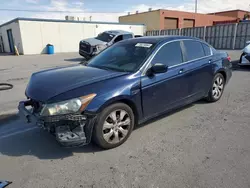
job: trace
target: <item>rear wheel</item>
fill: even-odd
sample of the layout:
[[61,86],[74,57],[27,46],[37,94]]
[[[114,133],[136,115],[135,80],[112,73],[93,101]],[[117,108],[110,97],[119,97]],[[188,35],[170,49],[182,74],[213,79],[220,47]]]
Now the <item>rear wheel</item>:
[[129,106],[123,103],[118,103],[111,105],[104,109],[99,116],[96,124],[94,129],[93,136],[94,142],[101,147],[105,149],[108,149],[116,147],[124,143],[127,139],[131,133],[134,127],[134,116],[133,112]]
[[219,100],[221,97],[223,93],[225,84],[225,80],[224,76],[220,73],[217,73],[214,78],[213,81],[212,86],[208,94],[207,101],[211,102],[215,102]]

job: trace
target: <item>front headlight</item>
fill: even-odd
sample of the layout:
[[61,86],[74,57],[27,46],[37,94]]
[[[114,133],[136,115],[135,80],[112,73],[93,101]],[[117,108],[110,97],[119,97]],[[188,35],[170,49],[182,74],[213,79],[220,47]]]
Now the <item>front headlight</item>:
[[97,51],[98,52],[103,51],[101,50],[105,49],[105,46],[100,44],[101,45],[96,45],[95,47]]
[[47,116],[60,115],[74,113],[83,111],[96,95],[97,94],[91,94],[82,97],[68,100],[56,103],[48,104],[46,104],[42,110],[40,115],[43,116]]

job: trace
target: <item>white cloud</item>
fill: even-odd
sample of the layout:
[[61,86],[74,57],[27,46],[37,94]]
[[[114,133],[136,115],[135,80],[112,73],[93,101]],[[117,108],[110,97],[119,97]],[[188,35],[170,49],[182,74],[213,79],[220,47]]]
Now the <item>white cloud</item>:
[[75,1],[77,2],[72,2],[71,4],[78,7],[82,7],[84,5],[83,1]]
[[[47,11],[67,11],[70,13],[62,13],[58,12],[54,13],[46,12],[47,13],[42,13],[26,14],[30,17],[36,18],[59,19],[65,19],[66,15],[79,17],[83,18],[87,21],[89,21],[91,16],[91,21],[99,21],[118,22],[118,18],[123,15],[127,15],[127,12],[135,13],[137,10],[140,12],[148,11],[149,8],[156,9],[164,9],[185,11],[194,12],[194,0],[186,0],[179,5],[169,4],[152,4],[154,5],[146,4],[141,4],[133,6],[129,9],[116,13],[91,13],[91,10],[84,8],[84,4],[83,0],[74,1],[64,0],[51,0],[50,4],[45,6],[37,5],[32,8]],[[231,0],[198,0],[198,13],[208,13],[227,10],[236,9],[250,10],[249,4],[250,4],[249,0],[237,0],[239,1]],[[31,2],[35,3],[40,0],[26,0],[26,2]],[[5,20],[9,17],[1,17]],[[16,2],[20,2],[20,0],[13,0]]]
[[[221,11],[236,9],[241,9],[250,11],[250,4],[249,0],[242,0],[238,1],[232,0],[198,0],[198,12],[201,13],[207,13]],[[129,10],[131,13],[135,13],[137,11],[141,12],[148,11],[149,8],[152,8],[154,10],[159,9],[163,9],[176,10],[183,11],[194,12],[195,8],[195,1],[193,0],[189,0],[191,1],[184,1],[181,5],[177,5],[163,4],[155,4],[151,6],[151,5],[142,4],[135,6],[134,6]]]
[[[114,22],[118,22],[118,17],[123,14],[121,13],[92,13],[87,9],[80,7],[78,6],[83,6],[83,2],[81,1],[77,1],[73,3],[73,1],[70,5],[67,0],[52,0],[50,6],[46,6],[40,7],[44,10],[49,11],[67,11],[66,13],[62,12],[64,13],[57,12],[59,13],[40,13],[32,15],[33,18],[39,18],[58,19],[65,19],[66,14],[67,15],[71,16],[80,17],[80,19],[85,19],[85,21],[95,21],[101,21]],[[77,6],[72,7],[75,3]]]
[[36,4],[40,3],[39,2],[39,0],[26,0],[27,3]]

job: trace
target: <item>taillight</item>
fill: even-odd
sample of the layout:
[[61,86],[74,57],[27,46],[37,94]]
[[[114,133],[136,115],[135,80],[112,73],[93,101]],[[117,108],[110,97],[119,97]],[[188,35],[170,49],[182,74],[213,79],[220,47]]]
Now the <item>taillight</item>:
[[229,56],[227,56],[228,61],[231,61],[231,57]]

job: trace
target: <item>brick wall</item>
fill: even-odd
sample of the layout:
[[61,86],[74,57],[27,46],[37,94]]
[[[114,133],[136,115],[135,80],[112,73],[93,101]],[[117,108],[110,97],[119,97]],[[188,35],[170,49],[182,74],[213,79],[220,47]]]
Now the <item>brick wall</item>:
[[214,15],[198,14],[197,12],[197,14],[189,12],[174,11],[168,10],[161,10],[160,13],[160,29],[164,29],[164,21],[165,17],[170,17],[177,18],[179,19],[178,24],[179,24],[179,28],[183,28],[183,25],[184,19],[194,19],[195,21],[195,27],[206,26],[212,26],[214,21],[223,21],[228,20],[226,21],[232,20],[232,21],[236,19],[232,17],[220,16]]

